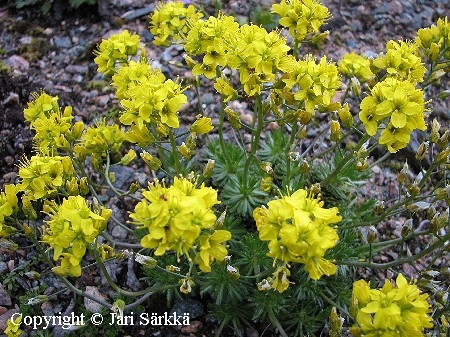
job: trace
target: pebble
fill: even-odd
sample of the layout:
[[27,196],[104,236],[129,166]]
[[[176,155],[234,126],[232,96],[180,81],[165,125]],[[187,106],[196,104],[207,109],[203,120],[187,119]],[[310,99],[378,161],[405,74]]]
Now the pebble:
[[[98,313],[103,309],[102,305],[89,299],[85,297],[84,299],[84,303],[85,309],[93,313]],[[104,300],[106,296],[99,291],[97,287],[91,286],[86,286],[85,293],[90,295],[96,298]]]
[[72,47],[72,42],[70,38],[66,36],[62,36],[64,37],[55,37],[52,39],[53,43],[57,48],[64,49],[68,49]]
[[203,328],[203,324],[201,321],[195,320],[196,321],[191,321],[189,325],[187,326],[185,326],[180,329],[181,333],[186,334],[191,333],[195,333],[202,329]]
[[7,291],[2,287],[4,286],[0,284],[0,306],[11,306],[12,304],[11,298]]
[[170,316],[171,315],[175,312],[177,316],[182,316],[189,313],[190,320],[191,319],[195,319],[203,315],[204,313],[204,307],[202,303],[194,299],[190,298],[186,298],[181,301],[177,301],[172,308],[170,312]]
[[114,238],[122,240],[124,240],[126,239],[128,235],[128,231],[122,227],[118,225],[116,225],[111,232],[111,234]]
[[9,270],[7,265],[4,261],[0,261],[0,275],[6,274]]
[[5,330],[7,326],[7,322],[14,314],[19,313],[19,309],[12,309],[8,310],[3,314],[0,317],[0,331],[4,331]]
[[6,64],[11,67],[12,70],[16,70],[25,72],[28,71],[30,66],[28,61],[26,59],[19,55],[13,55],[8,58],[5,61]]

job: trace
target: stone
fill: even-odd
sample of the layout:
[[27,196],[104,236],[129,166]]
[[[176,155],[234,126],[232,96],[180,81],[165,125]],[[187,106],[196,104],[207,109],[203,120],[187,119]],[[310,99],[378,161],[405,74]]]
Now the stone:
[[7,325],[7,321],[15,314],[19,313],[19,309],[12,309],[8,310],[3,314],[0,317],[0,331],[4,331],[6,329]]
[[[85,309],[93,313],[98,313],[102,310],[103,306],[100,304],[92,300],[85,297],[84,300]],[[85,293],[99,299],[104,301],[106,296],[99,291],[97,287],[93,286],[86,286],[86,288]]]
[[180,317],[186,314],[189,314],[189,318],[191,319],[195,319],[203,315],[204,313],[204,307],[202,303],[196,300],[191,298],[186,298],[188,299],[184,299],[181,301],[177,301],[172,308],[169,315],[173,315],[173,313],[177,313],[175,314]]
[[115,165],[110,167],[110,172],[113,172],[115,175],[115,180],[112,185],[116,188],[122,189],[126,189],[128,188],[128,184],[130,181],[134,176],[134,174],[135,170],[129,167],[125,166],[117,165]]
[[17,55],[12,55],[4,61],[7,65],[11,67],[12,70],[16,70],[23,71],[25,72],[29,70],[29,63],[26,59],[21,56]]
[[66,36],[62,36],[64,37],[54,37],[53,39],[53,43],[55,46],[56,47],[62,49],[70,49],[72,46],[72,42],[70,38]]
[[7,264],[3,261],[1,261],[0,264],[0,275],[6,274],[9,270]]
[[0,284],[0,305],[3,306],[11,306],[12,304],[11,298],[9,294],[7,292],[3,287],[4,286]]
[[181,333],[185,334],[196,333],[202,329],[203,328],[203,324],[201,321],[195,320],[196,321],[191,321],[189,325],[185,326],[180,329]]
[[116,225],[111,232],[111,234],[114,238],[122,240],[124,240],[126,239],[128,235],[128,231],[121,226],[117,225]]

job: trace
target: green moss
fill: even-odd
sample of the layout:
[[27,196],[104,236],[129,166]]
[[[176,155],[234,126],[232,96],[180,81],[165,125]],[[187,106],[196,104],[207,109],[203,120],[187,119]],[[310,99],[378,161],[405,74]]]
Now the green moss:
[[48,40],[44,38],[38,37],[34,37],[30,44],[23,44],[18,47],[18,52],[25,58],[29,61],[35,61],[41,59],[43,56],[48,54],[51,48],[51,46]]

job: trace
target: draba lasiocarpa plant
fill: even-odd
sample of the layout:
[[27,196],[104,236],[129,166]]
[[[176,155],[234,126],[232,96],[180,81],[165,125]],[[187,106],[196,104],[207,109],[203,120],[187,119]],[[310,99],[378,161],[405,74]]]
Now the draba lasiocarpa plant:
[[[26,242],[74,294],[84,296],[118,313],[130,311],[153,294],[163,292],[169,300],[191,296],[207,299],[209,314],[218,320],[217,337],[229,325],[240,336],[246,327],[260,322],[269,323],[283,336],[319,335],[341,336],[344,330],[355,336],[419,336],[444,334],[449,325],[448,266],[438,266],[435,261],[450,248],[449,214],[450,188],[447,184],[450,149],[448,130],[429,117],[433,111],[433,99],[449,96],[443,80],[450,69],[450,25],[445,17],[429,28],[420,29],[414,41],[388,41],[385,51],[373,60],[351,52],[335,63],[326,57],[299,56],[305,44],[319,45],[329,34],[319,30],[332,14],[317,0],[283,0],[271,8],[279,18],[279,29],[271,31],[254,24],[240,24],[222,12],[208,18],[192,5],[176,2],[160,3],[148,19],[156,46],[181,45],[185,60],[171,65],[191,70],[191,77],[169,79],[163,71],[153,68],[140,37],[126,30],[102,41],[95,52],[98,71],[109,77],[121,109],[116,118],[100,118],[91,126],[74,120],[71,106],[60,108],[57,97],[37,92],[23,113],[34,133],[35,154],[19,163],[18,183],[5,185],[0,196],[0,225],[2,236],[12,242]],[[104,262],[132,256],[149,288],[134,291],[110,276]],[[372,195],[363,188],[374,168],[386,166],[397,172],[396,196]],[[100,299],[85,291],[76,279],[96,267],[116,294],[116,298]],[[130,165],[145,166],[150,173],[148,187],[132,182],[125,191],[114,184],[114,169]],[[125,224],[106,206],[110,196],[134,205]],[[413,159],[418,170],[415,174],[400,155],[409,144],[413,133],[423,135]],[[221,100],[217,117],[206,112],[200,98],[205,90],[214,91]],[[106,231],[109,221],[135,235],[136,241],[119,242]],[[396,275],[395,282],[387,279],[383,285],[365,280],[380,269]],[[193,115],[179,110],[188,102],[187,93],[196,94],[199,102]],[[244,100],[252,111],[251,118],[243,118],[235,103]],[[411,265],[416,279],[407,280],[396,266]],[[20,321],[8,322],[7,336],[20,335]],[[49,297],[38,294],[27,302],[36,305]],[[383,252],[395,252],[395,260],[380,259]],[[394,220],[399,224],[395,232],[383,225]]]

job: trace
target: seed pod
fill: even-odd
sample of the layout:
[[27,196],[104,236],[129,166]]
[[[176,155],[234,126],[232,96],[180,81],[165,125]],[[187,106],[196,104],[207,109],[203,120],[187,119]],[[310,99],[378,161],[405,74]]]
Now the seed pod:
[[416,156],[415,156],[417,160],[423,160],[426,156],[428,153],[429,147],[429,143],[428,141],[426,142],[421,143],[416,153]]
[[203,174],[202,172],[204,178],[207,179],[211,178],[212,176],[215,163],[215,160],[209,159],[203,170]]

